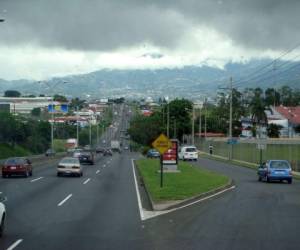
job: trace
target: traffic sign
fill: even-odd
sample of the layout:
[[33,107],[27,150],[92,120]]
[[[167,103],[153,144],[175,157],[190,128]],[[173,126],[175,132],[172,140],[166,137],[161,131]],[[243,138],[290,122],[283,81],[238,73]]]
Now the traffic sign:
[[168,137],[163,134],[161,134],[152,144],[153,147],[160,152],[161,155],[165,153],[166,151],[172,147],[172,143],[169,139]]

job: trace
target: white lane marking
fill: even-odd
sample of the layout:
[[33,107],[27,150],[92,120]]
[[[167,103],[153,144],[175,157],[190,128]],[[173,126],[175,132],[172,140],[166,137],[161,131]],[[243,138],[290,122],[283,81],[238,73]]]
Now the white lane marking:
[[134,166],[134,161],[132,158],[132,166],[134,177],[136,192],[137,196],[138,204],[140,215],[141,220],[144,220],[144,215],[143,211],[144,212],[142,207],[140,195],[137,182],[135,171]]
[[35,179],[34,179],[29,182],[34,182],[44,178],[45,177],[40,177]]
[[88,183],[90,180],[90,178],[87,179],[87,180],[83,182],[84,185]]
[[8,248],[6,249],[8,250],[12,250],[18,246],[23,240],[24,239],[20,239],[18,240],[14,243]]
[[104,163],[103,167],[105,168],[106,166]]
[[66,201],[72,197],[72,194],[69,194],[66,198],[59,203],[58,206],[62,206]]
[[100,173],[100,170],[98,170],[97,169],[96,174]]
[[226,189],[220,191],[216,193],[211,195],[195,201],[188,204],[184,205],[180,207],[174,208],[169,210],[159,211],[151,211],[145,210],[142,206],[141,202],[140,193],[138,187],[135,171],[134,164],[134,159],[132,159],[132,166],[134,177],[136,191],[137,195],[138,205],[140,213],[140,216],[142,221],[158,216],[172,212],[185,208],[204,201],[210,199],[223,193],[231,190],[235,188],[237,186],[232,186]]

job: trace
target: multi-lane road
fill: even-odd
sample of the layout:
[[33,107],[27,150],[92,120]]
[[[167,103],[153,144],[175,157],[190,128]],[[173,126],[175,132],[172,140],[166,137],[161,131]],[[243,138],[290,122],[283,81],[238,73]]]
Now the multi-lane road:
[[221,195],[197,204],[146,220],[141,220],[132,164],[132,160],[142,156],[126,151],[121,154],[117,153],[110,157],[99,156],[94,166],[84,165],[84,177],[56,177],[56,162],[49,162],[35,169],[33,178],[18,178],[0,179],[0,188],[7,198],[6,204],[7,210],[7,226],[4,236],[0,240],[0,249],[24,249],[28,250],[43,249],[70,249],[74,250],[111,249],[213,249],[299,249],[300,243],[300,182],[295,180],[292,185],[280,183],[258,183],[255,171],[206,159],[201,159],[195,163],[195,167],[201,166],[230,176],[235,182],[236,188]]

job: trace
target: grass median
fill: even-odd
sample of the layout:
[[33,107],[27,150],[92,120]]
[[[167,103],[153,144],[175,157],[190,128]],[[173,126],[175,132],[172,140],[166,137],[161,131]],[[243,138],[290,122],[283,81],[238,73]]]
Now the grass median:
[[176,200],[182,200],[190,198],[208,192],[226,185],[229,181],[228,177],[206,170],[202,168],[197,168],[186,162],[180,162],[178,166],[180,173],[164,173],[164,185],[162,189],[160,186],[160,173],[158,172],[160,168],[159,160],[147,159],[140,160],[135,161],[139,171],[142,176],[147,189],[150,194],[153,201],[158,202]]

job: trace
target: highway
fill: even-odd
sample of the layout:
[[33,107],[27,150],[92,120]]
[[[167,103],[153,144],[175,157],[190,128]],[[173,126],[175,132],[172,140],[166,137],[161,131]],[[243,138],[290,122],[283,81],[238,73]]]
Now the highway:
[[292,185],[280,183],[258,183],[255,171],[207,159],[200,159],[197,163],[193,163],[195,167],[199,165],[211,170],[228,175],[235,181],[236,188],[219,196],[192,206],[146,220],[141,220],[140,216],[134,177],[132,169],[132,159],[141,158],[139,154],[123,150],[122,154],[116,153],[111,157],[99,156],[94,166],[84,165],[84,172],[83,177],[56,177],[56,162],[46,163],[42,166],[35,169],[34,176],[27,178],[16,178],[0,179],[1,190],[7,198],[6,205],[8,214],[5,234],[0,240],[0,249],[19,249],[27,250],[44,249],[69,249],[76,250],[111,249],[176,249],[180,250],[185,249],[237,249],[299,249],[300,243],[300,198],[299,194],[300,182],[295,180]]

